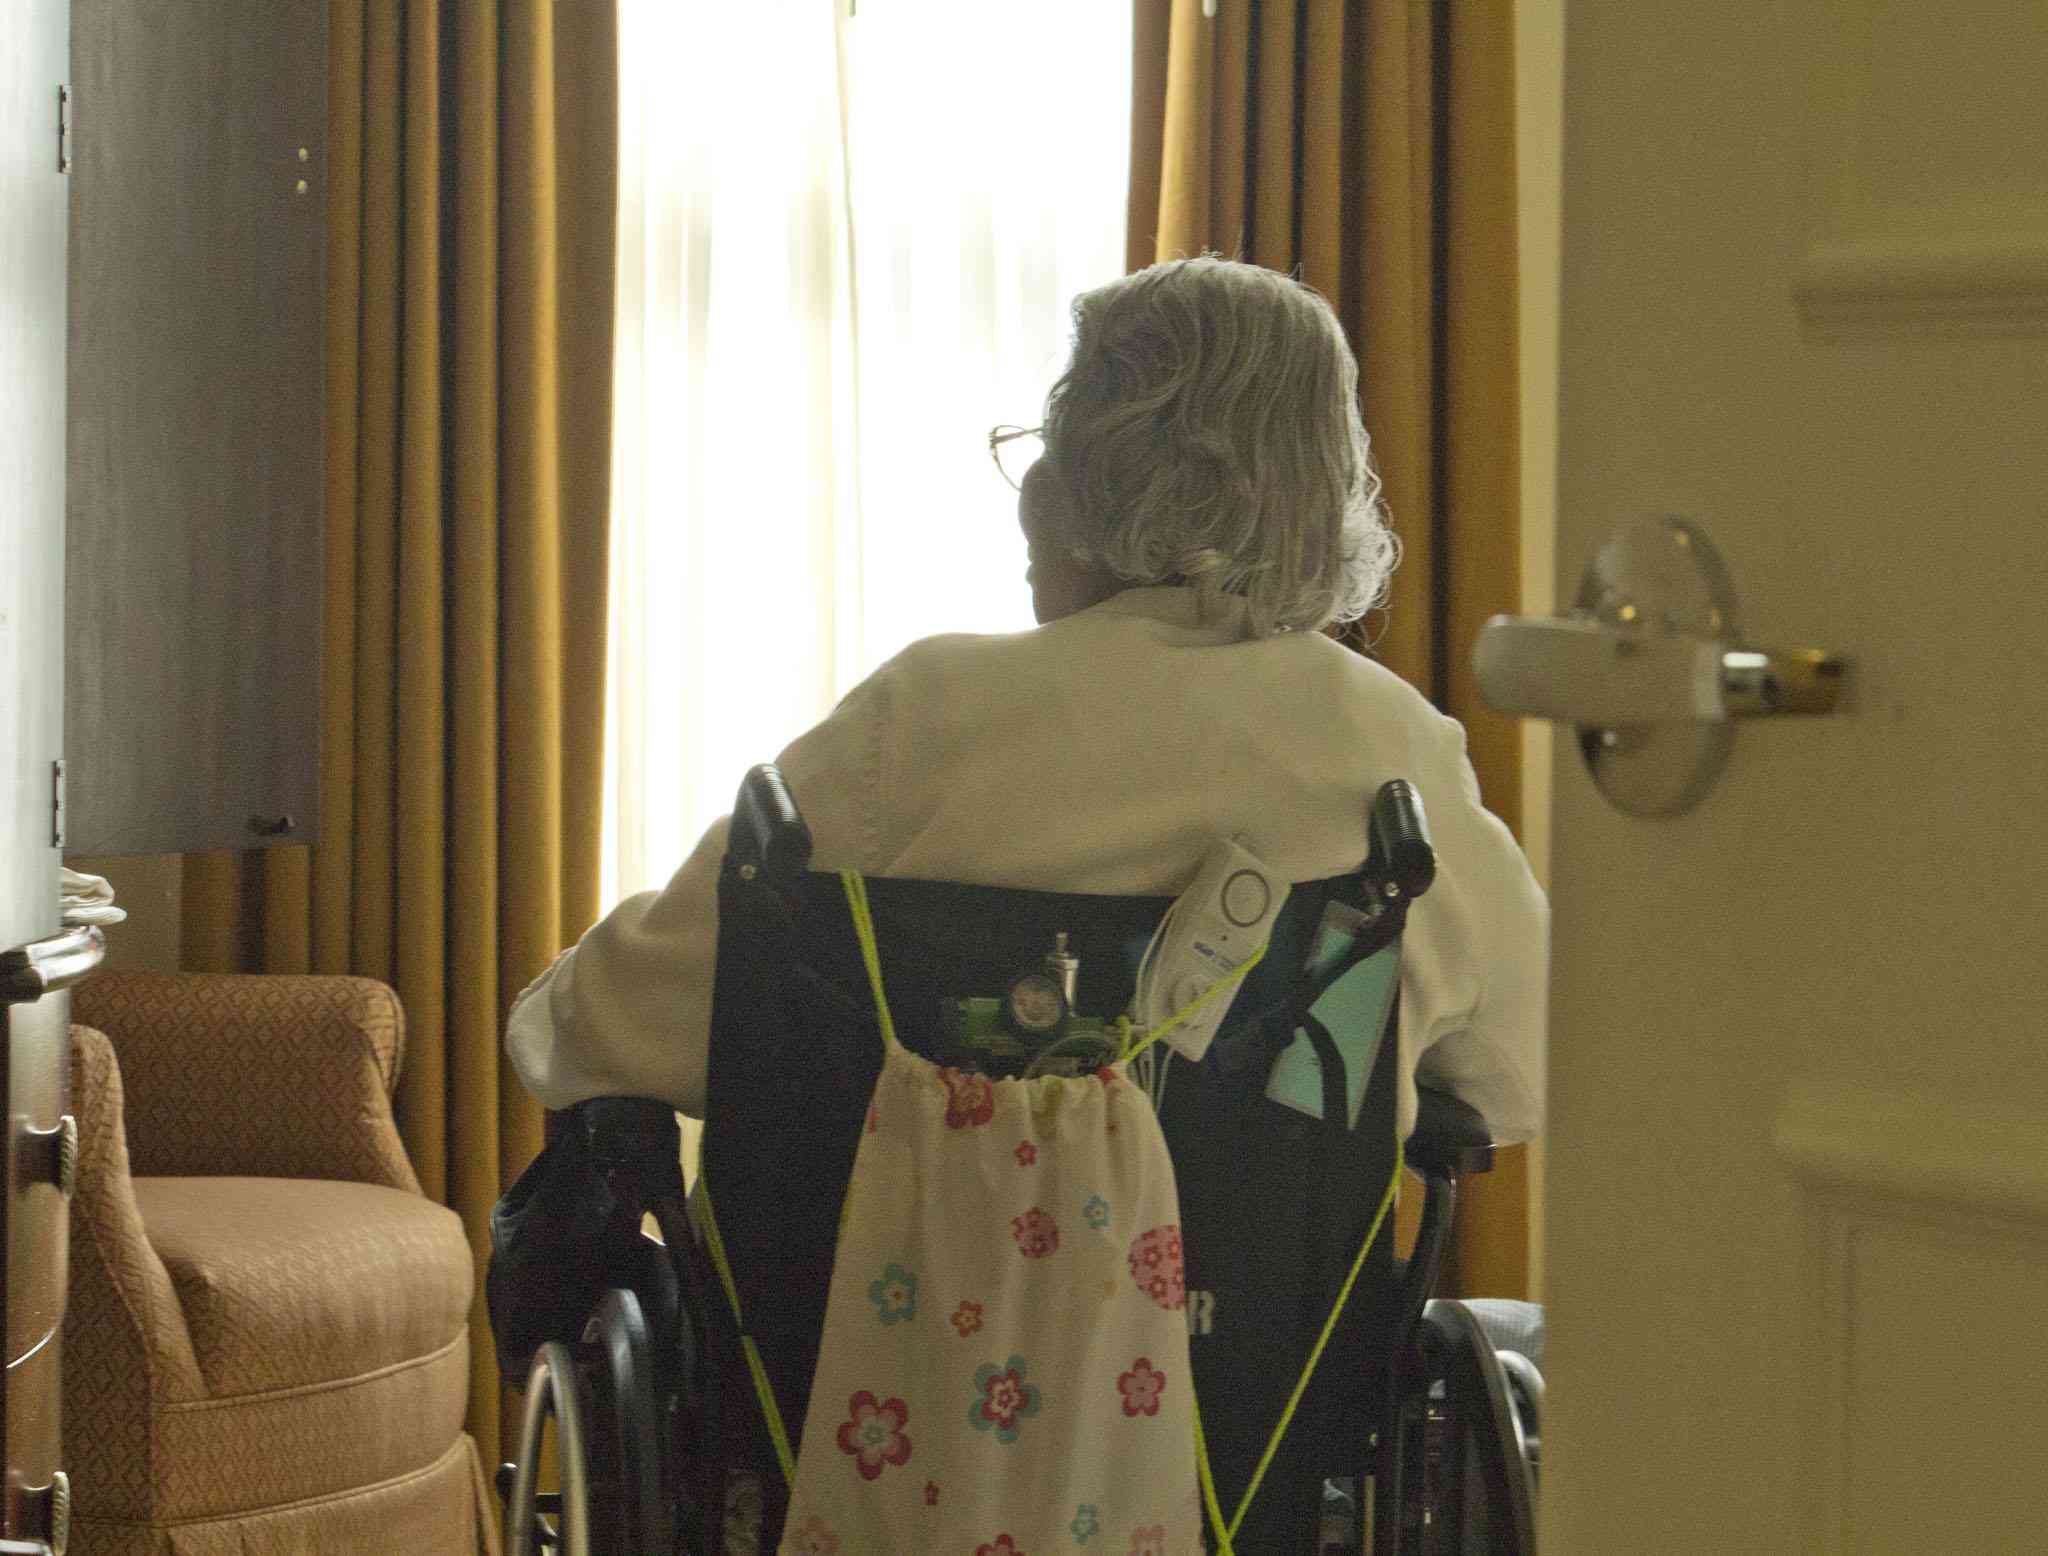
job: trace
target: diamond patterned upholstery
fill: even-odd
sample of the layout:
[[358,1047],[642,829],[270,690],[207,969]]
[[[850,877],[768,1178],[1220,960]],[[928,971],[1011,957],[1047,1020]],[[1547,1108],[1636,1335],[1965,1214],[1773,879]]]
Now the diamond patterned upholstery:
[[495,1509],[464,1421],[473,1258],[457,1216],[422,1198],[393,1126],[389,1098],[403,1050],[396,996],[369,979],[112,974],[90,981],[75,992],[71,1030],[72,1096],[81,1131],[63,1360],[64,1449],[76,1499],[72,1551],[80,1556],[236,1556],[273,1552],[497,1552]]
[[454,1211],[398,1190],[356,1183],[245,1177],[161,1177],[134,1180],[134,1194],[146,1232],[177,1294],[209,1398],[301,1386],[412,1362],[463,1338],[472,1290],[471,1254]]
[[400,1142],[389,1103],[403,1057],[402,1015],[394,992],[373,980],[347,977],[103,972],[73,990],[72,1021],[105,1032],[116,1047],[127,1103],[129,1153],[136,1176],[223,1176],[341,1179],[419,1192],[419,1184]]

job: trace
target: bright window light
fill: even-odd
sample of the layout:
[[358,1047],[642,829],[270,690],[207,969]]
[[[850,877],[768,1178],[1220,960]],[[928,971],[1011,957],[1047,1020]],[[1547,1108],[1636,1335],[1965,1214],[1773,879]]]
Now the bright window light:
[[1032,624],[1014,496],[989,458],[985,434],[996,422],[1033,426],[1066,350],[1071,296],[1123,272],[1130,100],[1129,7],[1118,0],[1041,0],[1027,7],[944,0],[862,0],[850,19],[841,0],[752,0],[744,5],[622,0],[620,221],[604,900],[663,884],[731,799],[747,765],[770,758],[884,659],[936,631],[1016,631]]

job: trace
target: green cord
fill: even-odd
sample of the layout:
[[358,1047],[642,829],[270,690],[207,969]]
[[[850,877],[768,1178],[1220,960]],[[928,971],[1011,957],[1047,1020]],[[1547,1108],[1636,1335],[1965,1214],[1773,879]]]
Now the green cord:
[[[715,1216],[706,1175],[700,1174],[698,1191],[701,1198],[707,1246],[732,1311],[751,1378],[786,1484],[794,1487],[795,1465],[793,1450],[757,1344],[745,1326],[736,1285]],[[883,990],[878,955],[862,877],[855,870],[842,873],[875,999],[885,1045],[895,1046],[896,1038]]]
[[1211,1468],[1198,1401],[1190,1391],[1198,1459],[1198,1468],[1203,1504],[1218,1541],[1217,1556],[1234,1556],[1233,1536],[1237,1523],[1225,1526]]
[[[1404,1151],[1397,1137],[1394,1168],[1373,1221],[1293,1391],[1279,1419],[1228,1528],[1216,1527],[1221,1549],[1225,1554],[1245,1517],[1306,1390],[1396,1196],[1404,1162]],[[1213,1480],[1198,1422],[1197,1440],[1201,1474],[1215,1518]]]
[[793,1487],[795,1474],[794,1457],[778,1404],[768,1380],[764,1363],[753,1338],[745,1329],[736,1286],[713,1210],[707,1178],[700,1171],[698,1189],[703,1211],[708,1249],[729,1301],[750,1373],[786,1484]]
[[1198,1012],[1225,990],[1237,986],[1262,960],[1269,943],[1262,943],[1246,962],[1215,980],[1201,995],[1149,1032],[1133,1046],[1128,1039],[1135,1029],[1127,1014],[1119,1018],[1119,1029],[1126,1041],[1121,1060],[1127,1062]]
[[841,870],[842,882],[848,899],[875,1002],[879,1023],[885,1046],[892,1050],[899,1046],[884,990],[877,947],[862,874],[858,870]]

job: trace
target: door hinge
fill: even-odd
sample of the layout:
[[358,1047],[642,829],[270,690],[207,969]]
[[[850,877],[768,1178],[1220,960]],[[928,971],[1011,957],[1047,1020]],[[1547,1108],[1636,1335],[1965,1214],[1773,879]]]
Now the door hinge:
[[70,166],[69,125],[69,107],[70,99],[67,86],[61,83],[57,89],[57,171],[61,174],[68,173]]
[[51,847],[62,848],[65,843],[65,761],[57,758],[52,764],[52,830]]

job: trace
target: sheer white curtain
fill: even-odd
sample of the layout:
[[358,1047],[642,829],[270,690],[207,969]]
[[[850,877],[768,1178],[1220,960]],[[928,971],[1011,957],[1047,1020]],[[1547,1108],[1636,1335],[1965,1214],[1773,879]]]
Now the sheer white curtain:
[[908,641],[940,631],[1004,631],[1031,625],[1014,498],[987,455],[986,430],[997,421],[1032,425],[1067,345],[1069,299],[1122,271],[1130,74],[1129,7],[1118,0],[1041,0],[1029,6],[966,0],[862,0],[850,19],[841,0],[622,0],[620,238],[607,752],[605,900],[665,882],[711,819],[729,807],[741,773],[821,717],[845,691]]

